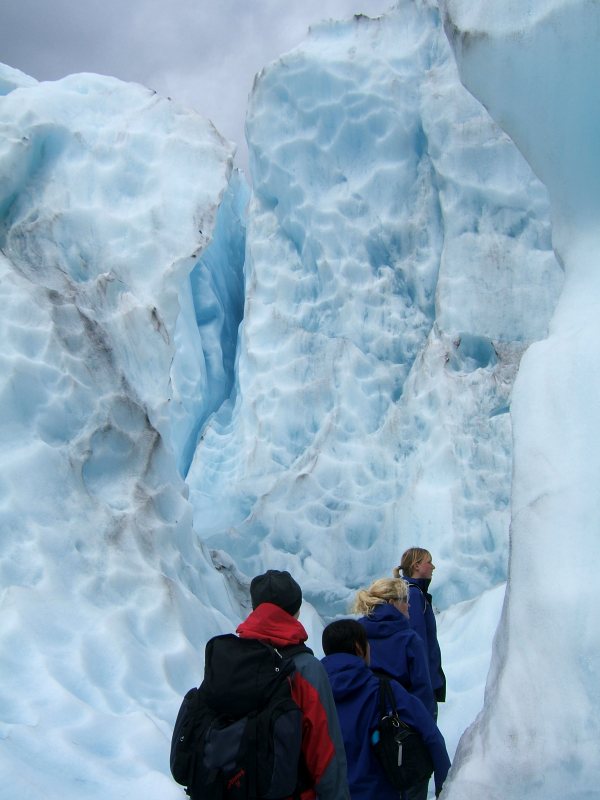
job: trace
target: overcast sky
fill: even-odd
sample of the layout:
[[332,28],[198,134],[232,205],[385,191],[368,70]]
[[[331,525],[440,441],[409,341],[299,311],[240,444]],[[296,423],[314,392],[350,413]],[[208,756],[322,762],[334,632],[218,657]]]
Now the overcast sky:
[[391,6],[394,0],[0,0],[0,61],[19,69],[39,80],[53,80],[75,72],[95,72],[141,83],[194,108],[211,119],[220,132],[238,145],[240,166],[247,166],[243,131],[246,104],[255,74],[264,66],[302,41],[310,25],[324,19],[344,19],[359,11],[375,17]]

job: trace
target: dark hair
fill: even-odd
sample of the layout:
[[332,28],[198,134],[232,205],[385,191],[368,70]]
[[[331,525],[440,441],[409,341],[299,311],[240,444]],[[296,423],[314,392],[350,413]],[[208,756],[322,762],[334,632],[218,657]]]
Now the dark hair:
[[358,644],[363,653],[366,653],[368,645],[368,640],[366,632],[363,626],[357,621],[353,619],[341,619],[333,622],[326,626],[322,634],[322,647],[325,655],[330,655],[336,653],[347,653],[353,655],[357,655],[356,644]]

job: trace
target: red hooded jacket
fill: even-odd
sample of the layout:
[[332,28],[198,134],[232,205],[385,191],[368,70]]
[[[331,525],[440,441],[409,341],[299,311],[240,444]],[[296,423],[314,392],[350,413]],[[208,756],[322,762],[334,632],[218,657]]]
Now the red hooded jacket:
[[[349,800],[344,746],[338,717],[328,677],[320,661],[311,653],[304,652],[293,655],[296,670],[292,678],[292,697],[303,712],[303,754],[314,788],[302,793],[302,800],[314,800],[315,796],[323,800]],[[261,603],[236,630],[240,637],[265,641],[278,648],[304,643],[308,637],[306,631],[300,622],[278,606],[270,603]]]

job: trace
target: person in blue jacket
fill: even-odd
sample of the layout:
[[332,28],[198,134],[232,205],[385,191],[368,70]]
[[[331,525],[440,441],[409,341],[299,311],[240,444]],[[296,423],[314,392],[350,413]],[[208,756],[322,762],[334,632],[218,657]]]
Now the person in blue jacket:
[[[364,627],[354,619],[339,619],[327,625],[322,634],[322,645],[325,656],[322,661],[330,681],[342,731],[348,769],[348,780],[352,800],[399,800],[399,793],[388,780],[371,746],[371,737],[379,722],[379,680],[369,667],[369,644]],[[436,796],[440,793],[450,766],[450,762],[443,737],[430,714],[418,698],[410,694],[395,680],[389,680],[400,718],[419,732],[429,750],[433,761]],[[427,781],[404,793],[404,800],[420,800],[427,797]]]
[[436,704],[435,715],[437,719],[437,703],[446,701],[446,679],[442,668],[440,648],[437,637],[437,627],[432,605],[432,598],[428,591],[435,567],[432,561],[432,555],[424,548],[412,547],[404,552],[399,566],[395,568],[393,573],[396,578],[402,575],[409,585],[409,594],[410,614],[409,621],[411,628],[417,632],[425,644],[431,682]]
[[370,646],[370,665],[372,670],[383,672],[397,680],[405,689],[419,698],[434,717],[436,707],[431,683],[425,646],[421,638],[410,626],[409,615],[408,584],[400,578],[379,578],[367,588],[358,590],[352,610],[356,613],[365,615],[358,620],[365,628]]

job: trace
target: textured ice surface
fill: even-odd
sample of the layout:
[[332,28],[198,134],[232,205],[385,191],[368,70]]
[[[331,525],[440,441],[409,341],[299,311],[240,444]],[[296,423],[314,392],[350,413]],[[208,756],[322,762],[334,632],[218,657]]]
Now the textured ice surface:
[[188,477],[196,531],[211,547],[230,552],[247,575],[266,565],[293,570],[321,612],[345,611],[349,590],[391,570],[407,545],[429,546],[436,560],[436,599],[441,607],[475,596],[506,579],[512,447],[509,411],[512,384],[521,354],[530,342],[544,335],[563,277],[551,250],[547,195],[512,143],[460,83],[436,6],[425,2],[401,2],[385,17],[318,26],[304,44],[261,72],[254,86],[247,121],[254,192],[248,218],[245,307],[235,397],[220,409],[203,432]]
[[448,800],[535,798],[541,800],[600,798],[598,654],[600,650],[599,587],[596,573],[599,553],[598,525],[599,423],[598,316],[600,239],[597,226],[600,164],[598,98],[600,5],[588,2],[528,2],[527,13],[511,4],[500,26],[493,13],[485,24],[490,3],[447,0],[448,24],[464,81],[510,133],[548,187],[552,203],[553,241],[565,271],[564,289],[550,324],[550,336],[527,351],[514,389],[512,409],[515,442],[509,590],[497,636],[483,713],[461,741],[454,778],[448,787]]
[[[460,83],[435,4],[403,1],[385,18],[319,26],[302,47],[270,66],[258,77],[248,116],[254,188],[246,229],[247,188],[231,170],[232,149],[205,121],[146,90],[92,75],[42,85],[10,68],[0,69],[0,673],[0,798],[169,800],[183,795],[168,776],[168,743],[181,694],[200,678],[204,643],[214,633],[232,629],[248,607],[248,577],[269,566],[290,568],[324,617],[344,612],[355,587],[391,570],[407,544],[425,544],[439,565],[432,584],[450,693],[439,720],[451,751],[479,709],[506,577],[513,435],[516,439],[510,585],[482,716],[462,741],[450,798],[597,798],[596,588],[591,573],[597,548],[596,225],[587,226],[597,171],[565,171],[552,154],[571,145],[595,166],[580,131],[593,131],[587,73],[567,70],[554,95],[543,80],[567,55],[578,70],[598,57],[569,43],[594,40],[596,6],[576,3],[455,4],[447,28],[465,46],[464,69],[551,189],[567,286],[548,326],[564,278],[551,250],[547,194],[509,139]],[[300,616],[319,655],[322,620],[308,603]],[[459,31],[460,13],[489,19],[489,32]],[[523,350],[549,332],[526,355],[513,396],[513,383]],[[539,121],[550,108],[554,125],[540,134]],[[509,60],[516,84],[499,79]]]
[[[163,798],[180,796],[168,775],[166,756],[173,717],[182,693],[197,680],[206,635],[229,629],[240,616],[240,605],[193,536],[187,490],[177,469],[177,453],[232,380],[234,310],[240,306],[241,262],[227,255],[242,234],[233,212],[244,191],[236,178],[230,181],[232,150],[207,122],[143,88],[96,76],[73,76],[53,84],[39,84],[2,67],[0,82],[7,92],[0,99],[0,569],[0,757],[3,798]],[[210,302],[227,308],[227,324],[210,319]],[[226,244],[215,240],[224,218],[229,218]],[[216,262],[229,260],[229,268],[212,280]],[[214,367],[221,354],[227,379]]]

